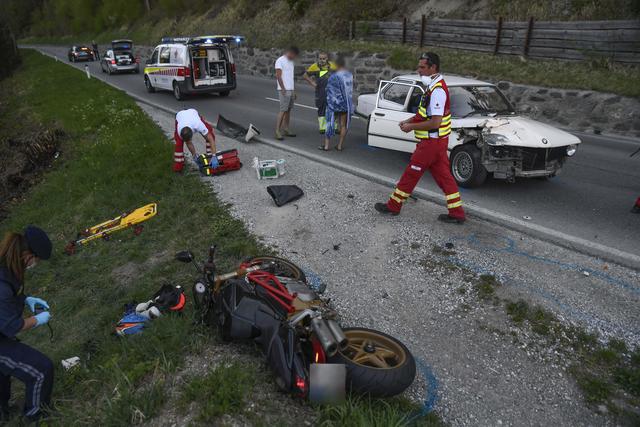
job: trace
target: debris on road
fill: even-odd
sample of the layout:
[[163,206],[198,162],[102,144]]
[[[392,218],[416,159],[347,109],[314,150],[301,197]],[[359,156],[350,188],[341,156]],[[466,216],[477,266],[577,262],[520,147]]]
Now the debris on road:
[[294,185],[276,185],[274,186],[268,186],[267,190],[269,194],[273,199],[277,206],[280,207],[286,204],[299,199],[305,194],[298,186]]

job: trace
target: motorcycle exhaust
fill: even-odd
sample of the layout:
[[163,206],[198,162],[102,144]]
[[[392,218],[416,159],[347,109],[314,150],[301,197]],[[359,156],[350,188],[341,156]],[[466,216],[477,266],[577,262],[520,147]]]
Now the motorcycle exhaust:
[[324,320],[319,317],[311,319],[311,326],[323,349],[328,357],[335,355],[338,349],[338,344],[334,336]]
[[338,347],[340,351],[344,351],[347,347],[349,343],[348,344],[348,339],[345,335],[341,328],[336,321],[332,320],[326,320],[329,329],[337,342]]

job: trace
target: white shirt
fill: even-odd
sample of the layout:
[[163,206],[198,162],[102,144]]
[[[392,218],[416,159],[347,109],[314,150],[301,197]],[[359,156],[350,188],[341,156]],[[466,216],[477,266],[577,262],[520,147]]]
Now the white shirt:
[[[427,107],[427,116],[431,117],[435,115],[442,116],[444,115],[444,111],[446,100],[446,94],[443,88],[439,87],[434,90],[431,93],[429,105]],[[442,80],[442,76],[438,76],[435,80],[430,83],[429,87],[432,88],[441,80]]]
[[[294,90],[294,62],[288,59],[285,54],[277,59],[275,63],[275,69],[278,70],[278,69],[282,71],[282,76],[281,76],[284,86],[284,90]],[[277,89],[282,90],[280,83],[276,78],[277,82]]]
[[205,124],[200,117],[199,113],[194,109],[189,109],[180,111],[176,114],[177,128],[178,135],[185,126],[191,128],[193,132],[198,132],[204,136],[208,135],[208,130]]

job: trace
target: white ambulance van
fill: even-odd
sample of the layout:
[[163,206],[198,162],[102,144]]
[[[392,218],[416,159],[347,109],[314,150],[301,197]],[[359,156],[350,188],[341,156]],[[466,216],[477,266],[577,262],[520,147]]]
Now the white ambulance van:
[[231,90],[236,89],[236,68],[230,47],[232,43],[239,44],[245,39],[240,36],[221,35],[195,37],[163,38],[161,44],[155,48],[150,59],[146,61],[144,72],[144,79],[148,92],[154,92],[158,90],[171,90],[177,100],[182,100],[187,94],[217,93],[223,96],[228,96]]

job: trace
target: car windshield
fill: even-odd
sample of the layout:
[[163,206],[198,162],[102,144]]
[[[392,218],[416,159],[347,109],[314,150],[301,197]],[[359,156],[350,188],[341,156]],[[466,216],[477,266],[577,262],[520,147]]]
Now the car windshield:
[[451,103],[451,112],[454,117],[466,117],[476,114],[483,115],[496,114],[501,115],[514,113],[514,109],[501,92],[494,86],[456,86],[449,88]]

